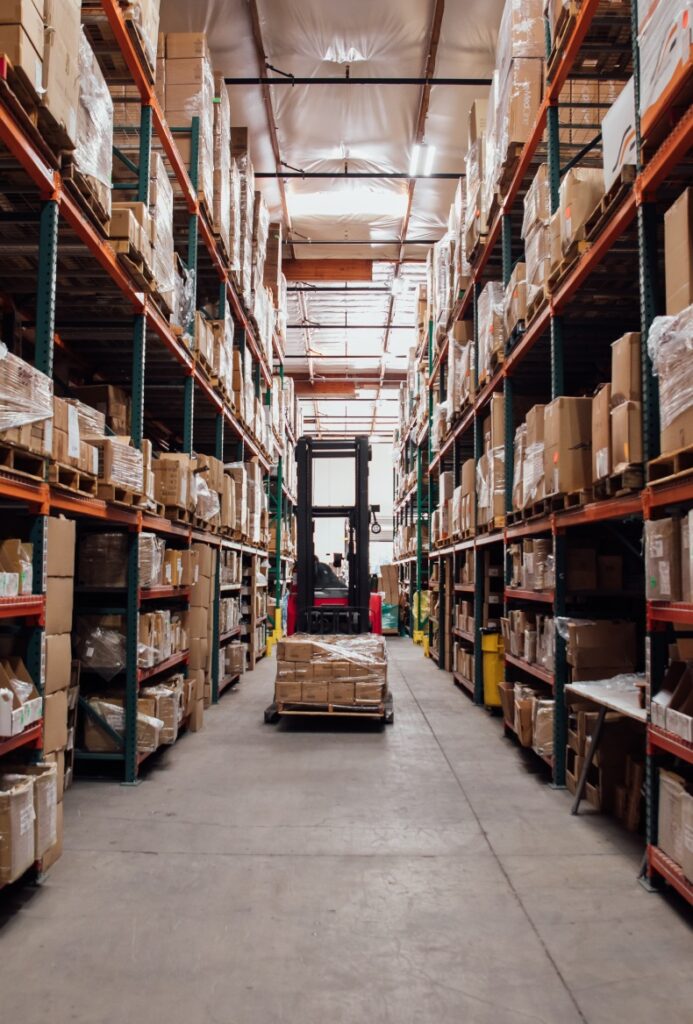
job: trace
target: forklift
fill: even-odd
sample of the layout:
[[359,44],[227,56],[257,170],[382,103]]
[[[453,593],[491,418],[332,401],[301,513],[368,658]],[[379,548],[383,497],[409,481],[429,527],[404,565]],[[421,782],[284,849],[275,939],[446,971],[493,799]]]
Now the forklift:
[[[326,440],[303,436],[296,444],[297,478],[297,560],[288,598],[287,615],[287,636],[296,633],[353,635],[367,633],[382,633],[382,597],[372,590],[369,562],[369,533],[378,534],[382,530],[376,516],[381,507],[368,504],[368,481],[371,450],[367,435],[339,440]],[[314,505],[314,463],[328,459],[353,460],[354,505]],[[345,523],[347,582],[340,578],[328,564],[319,560],[315,552],[314,522],[323,518],[339,518]],[[383,719],[387,724],[393,721],[392,697],[389,693]],[[265,713],[265,722],[275,721],[276,715],[273,704]]]

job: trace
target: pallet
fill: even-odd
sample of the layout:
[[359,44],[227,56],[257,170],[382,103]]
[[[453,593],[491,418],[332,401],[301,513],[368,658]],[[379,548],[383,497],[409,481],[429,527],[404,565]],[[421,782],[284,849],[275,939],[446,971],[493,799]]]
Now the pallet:
[[10,471],[14,474],[38,482],[43,482],[45,478],[45,472],[47,460],[45,456],[41,456],[28,450],[17,447],[0,442],[0,469]]
[[533,297],[527,308],[527,317],[526,324],[529,325],[541,314],[548,304],[550,295],[541,288]]
[[97,497],[108,502],[115,503],[131,507],[135,506],[140,497],[128,488],[102,482],[98,482],[97,489]]
[[201,366],[211,383],[215,378],[214,370],[211,364],[206,357],[201,351],[197,350],[195,353],[195,360],[198,365]]
[[521,340],[526,330],[526,325],[529,321],[529,316],[526,320],[522,319],[517,321],[505,342],[504,350],[506,357],[508,356]]
[[487,232],[483,232],[477,240],[470,253],[468,253],[468,261],[470,266],[474,266],[482,250],[486,244],[487,236]]
[[575,0],[569,0],[561,10],[553,34],[551,42],[551,52],[547,61],[546,72],[546,80],[550,81],[562,59],[562,51],[565,44],[573,32],[581,5]]
[[95,228],[103,237],[107,237],[107,230],[110,219],[110,209],[105,202],[106,197],[110,195],[110,189],[106,190],[105,186],[88,175],[83,174],[75,165],[73,154],[66,154],[62,160],[61,173],[64,186],[76,200]]
[[594,490],[591,488],[581,489],[577,491],[565,493],[561,495],[555,496],[563,500],[563,510],[568,510],[582,507],[594,501]]
[[581,239],[573,242],[568,251],[563,257],[559,265],[550,272],[548,280],[548,292],[553,293],[570,272],[586,251],[590,248],[592,243],[585,239]]
[[132,245],[129,239],[109,239],[108,243],[116,254],[118,259],[139,287],[149,292],[154,278],[153,272],[143,257]]
[[143,498],[140,500],[135,500],[135,507],[141,509],[149,514],[162,518],[165,518],[165,508],[164,504],[151,498]]
[[616,208],[618,208],[631,190],[636,176],[636,168],[631,165],[626,165],[621,170],[619,177],[609,190],[602,198],[600,202],[586,222],[584,228],[586,241],[592,242],[601,235],[606,225],[611,219]]
[[97,497],[97,477],[74,467],[52,462],[48,466],[48,480],[50,484],[83,496]]
[[271,724],[277,721],[280,717],[294,715],[311,717],[320,716],[361,718],[378,720],[386,724],[391,724],[394,720],[393,700],[392,695],[388,694],[384,701],[376,705],[337,705],[328,703],[314,704],[305,704],[301,702],[274,702],[264,711],[264,719],[266,724]]
[[490,368],[486,367],[482,368],[479,374],[479,384],[482,385],[492,378],[505,361],[505,353],[504,349],[497,349],[490,353]]
[[594,482],[592,490],[595,500],[604,500],[611,498],[618,497],[641,490],[644,482],[644,473],[642,465],[632,465],[619,472]]
[[648,467],[648,482],[652,485],[660,485],[689,476],[693,471],[693,444],[661,456],[649,462]]
[[174,522],[184,523],[188,525],[192,525],[193,519],[193,514],[190,510],[176,506],[170,505],[166,505],[164,508],[164,514],[166,518]]
[[495,516],[486,523],[478,523],[478,533],[483,534],[487,534],[497,529],[501,529],[505,526],[506,520],[504,515]]
[[497,187],[496,195],[500,207],[514,178],[525,143],[515,142],[511,142],[508,147],[505,160],[502,166],[501,177]]
[[192,525],[194,529],[216,535],[220,532],[220,525],[201,518],[194,514],[192,515]]

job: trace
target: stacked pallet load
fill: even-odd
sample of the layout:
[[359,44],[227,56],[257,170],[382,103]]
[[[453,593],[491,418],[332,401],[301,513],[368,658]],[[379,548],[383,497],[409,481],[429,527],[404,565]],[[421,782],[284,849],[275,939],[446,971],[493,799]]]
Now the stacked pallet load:
[[327,713],[383,715],[388,692],[387,681],[387,658],[384,638],[372,634],[350,635],[322,635],[296,634],[279,641],[277,648],[277,669],[275,687],[275,703],[278,713]]

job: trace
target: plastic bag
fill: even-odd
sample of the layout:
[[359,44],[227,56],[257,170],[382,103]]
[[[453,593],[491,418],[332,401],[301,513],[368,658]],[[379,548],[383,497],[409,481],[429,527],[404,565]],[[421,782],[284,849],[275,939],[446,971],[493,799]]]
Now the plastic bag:
[[101,69],[82,28],[79,43],[79,101],[77,113],[77,128],[74,155],[75,166],[84,174],[95,178],[110,190],[112,174],[113,122],[113,104],[110,93]]
[[4,343],[0,341],[0,431],[2,431],[53,418],[53,383],[51,379],[21,359],[10,353]]
[[654,373],[659,379],[659,398],[661,426],[665,430],[683,413],[693,405],[693,306],[689,306],[674,316],[662,316],[654,318],[648,334],[647,345]]
[[108,682],[124,670],[126,663],[126,639],[124,634],[117,629],[90,624],[88,620],[79,620],[75,647],[77,655],[84,669],[96,673]]

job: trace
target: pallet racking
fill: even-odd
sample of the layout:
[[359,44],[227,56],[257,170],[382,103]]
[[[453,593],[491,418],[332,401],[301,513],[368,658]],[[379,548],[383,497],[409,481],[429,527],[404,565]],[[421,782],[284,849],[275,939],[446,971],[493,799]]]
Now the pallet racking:
[[[111,380],[127,388],[132,401],[132,442],[141,448],[146,425],[173,450],[212,454],[223,461],[256,459],[266,475],[272,458],[162,312],[155,296],[147,293],[116,256],[90,210],[61,169],[61,159],[44,138],[22,100],[21,85],[9,61],[0,55],[0,150],[7,207],[0,230],[6,252],[21,257],[26,266],[8,262],[0,275],[0,288],[16,301],[3,326],[6,336],[22,334],[21,350],[45,375],[58,380],[69,365],[88,378],[105,367]],[[126,198],[148,202],[151,157],[155,149],[164,157],[174,187],[176,252],[182,253],[196,293],[195,307],[215,305],[221,319],[229,310],[234,324],[234,346],[244,363],[250,360],[256,398],[272,387],[272,363],[281,369],[283,357],[279,336],[274,331],[270,353],[265,351],[197,190],[199,122],[184,130],[167,124],[137,35],[116,0],[83,4],[82,22],[89,38],[98,38],[97,58],[109,86],[135,86],[140,100],[139,128],[135,131],[138,162],[124,160],[132,173]],[[185,651],[150,670],[137,669],[139,604],[184,607],[188,593],[159,588],[147,594],[139,586],[139,534],[150,530],[179,548],[202,542],[216,551],[234,549],[248,569],[267,558],[266,547],[255,547],[138,508],[75,493],[41,479],[31,480],[4,468],[0,473],[0,495],[4,508],[28,516],[27,537],[34,544],[34,600],[3,602],[0,615],[23,622],[28,631],[26,663],[40,690],[43,682],[42,597],[44,590],[46,517],[52,513],[75,518],[81,530],[98,527],[125,531],[128,537],[128,583],[117,604],[126,616],[125,735],[117,754],[92,756],[78,751],[79,758],[114,762],[124,783],[136,782],[142,758],[137,752],[136,721],[138,686],[169,668],[186,665]],[[237,635],[236,630],[219,635],[218,601],[222,591],[216,557],[211,689],[214,704],[232,678],[220,678],[219,646]],[[40,729],[32,728],[10,745],[41,749]],[[175,140],[183,133],[190,137],[191,163],[186,166]],[[264,623],[252,623],[251,640],[264,634]],[[252,662],[264,652],[264,642],[250,650]],[[11,747],[1,741],[0,755]]]
[[[601,135],[566,159],[561,140],[564,111],[560,93],[571,76],[589,75],[604,62],[616,78],[634,75],[637,112],[640,92],[637,5],[618,5],[610,11],[598,0],[583,0],[563,23],[556,46],[552,46],[548,27],[545,93],[528,139],[517,155],[508,186],[489,223],[488,232],[472,263],[470,285],[458,297],[450,320],[472,319],[476,386],[474,400],[463,410],[436,452],[431,450],[431,412],[421,452],[412,442],[412,424],[401,433],[403,467],[428,453],[429,508],[433,510],[436,481],[442,471],[451,471],[457,486],[463,459],[479,459],[483,450],[482,422],[494,394],[503,394],[505,483],[503,525],[431,548],[428,558],[438,584],[439,616],[447,615],[453,627],[446,635],[476,654],[473,680],[458,679],[479,705],[485,703],[481,656],[484,559],[489,551],[505,571],[504,605],[548,610],[558,617],[585,607],[566,585],[566,559],[572,545],[608,529],[615,544],[637,566],[643,518],[689,508],[693,500],[693,478],[685,473],[659,488],[655,480],[631,493],[551,507],[532,518],[513,518],[513,450],[517,405],[531,397],[535,402],[581,393],[598,383],[605,350],[626,329],[641,331],[643,443],[645,464],[659,454],[658,393],[646,341],[654,316],[661,311],[661,223],[664,210],[690,180],[690,154],[693,143],[690,62],[672,84],[648,118],[645,138],[636,112],[637,169],[631,183],[625,179],[584,250],[562,276],[548,298],[506,348],[499,365],[483,383],[479,381],[479,296],[483,285],[494,278],[508,284],[515,261],[523,256],[520,230],[523,197],[540,161],[548,162],[551,212],[558,210],[560,179],[570,168],[600,152]],[[643,567],[639,587],[607,598],[590,595],[590,606],[611,617],[614,611],[640,622],[645,641],[639,653],[641,666],[648,669],[649,692],[657,692],[672,624],[693,625],[691,606],[657,606],[645,601]],[[554,742],[550,768],[553,785],[565,785],[566,711],[564,688],[568,679],[565,642],[557,634],[553,671],[505,653],[506,679],[536,683],[555,697]],[[657,847],[656,758],[673,756],[691,764],[689,747],[649,726],[646,764],[648,871],[650,879],[666,879],[690,901],[691,885]],[[542,594],[510,587],[509,545],[535,536],[553,539],[556,585]],[[429,362],[429,393],[437,404],[447,396],[448,333]],[[459,630],[452,619],[454,605],[462,596],[473,599],[473,630]],[[470,555],[474,563],[474,584],[457,582],[460,559]],[[440,667],[446,667],[445,630],[440,631],[430,649]],[[411,490],[396,505],[401,522],[409,522],[414,499]],[[416,589],[425,586],[426,572],[418,571]],[[429,324],[429,352],[435,325]],[[417,546],[417,560],[426,556]]]

